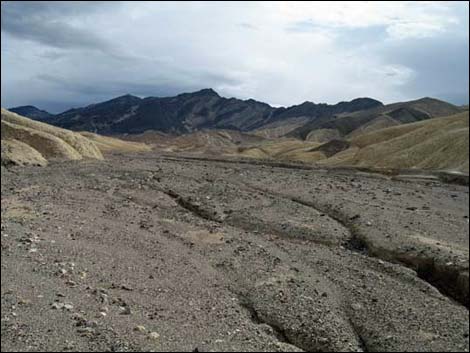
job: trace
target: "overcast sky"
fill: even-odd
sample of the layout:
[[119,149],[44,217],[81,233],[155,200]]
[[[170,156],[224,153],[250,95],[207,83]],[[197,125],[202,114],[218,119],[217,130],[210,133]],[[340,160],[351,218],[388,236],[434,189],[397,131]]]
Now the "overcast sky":
[[373,97],[386,103],[429,96],[445,99],[457,104],[469,103],[469,6],[467,1],[461,2],[299,2],[89,2],[24,2],[3,1],[1,5],[1,106],[6,107],[29,104],[55,112],[104,100],[128,93],[140,96],[166,96],[211,87],[226,97],[252,98],[276,105],[291,105],[307,101],[334,103],[359,97]]

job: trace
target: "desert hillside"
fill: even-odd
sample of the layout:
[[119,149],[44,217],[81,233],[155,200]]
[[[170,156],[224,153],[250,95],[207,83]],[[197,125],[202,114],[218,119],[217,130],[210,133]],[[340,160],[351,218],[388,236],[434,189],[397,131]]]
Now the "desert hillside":
[[13,164],[16,165],[47,165],[49,160],[79,160],[84,158],[97,159],[103,159],[103,153],[111,151],[127,151],[132,152],[147,151],[151,148],[143,144],[122,141],[117,139],[99,136],[95,134],[88,133],[82,134],[63,129],[30,119],[11,112],[5,109],[1,109],[1,157],[3,165]]
[[350,139],[351,147],[343,152],[342,156],[349,155],[342,160],[341,155],[335,155],[323,162],[327,164],[348,164],[362,166],[387,167],[402,169],[417,168],[421,169],[452,170],[469,173],[469,116],[468,111],[448,117],[428,120],[421,122],[387,128]]
[[384,168],[408,169],[412,168],[442,170],[451,170],[469,173],[469,116],[467,111],[449,117],[429,119],[414,123],[404,124],[383,128],[369,132],[369,129],[364,129],[363,133],[357,133],[348,138],[344,139],[338,134],[332,133],[333,130],[315,130],[316,138],[306,141],[290,138],[266,140],[262,142],[239,148],[231,153],[244,157],[282,160],[287,161],[299,161],[307,163],[317,163],[328,166],[362,166]]

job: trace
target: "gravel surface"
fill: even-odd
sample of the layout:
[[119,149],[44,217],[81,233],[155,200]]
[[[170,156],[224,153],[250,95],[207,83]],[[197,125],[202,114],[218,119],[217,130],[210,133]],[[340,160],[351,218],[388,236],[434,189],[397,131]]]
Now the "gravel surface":
[[443,184],[431,178],[408,180],[352,171],[310,170],[269,165],[167,157],[149,153],[132,156],[111,155],[103,162],[84,161],[52,164],[47,167],[1,168],[1,345],[2,351],[437,351],[469,351],[468,293],[469,239],[469,189],[465,186]]

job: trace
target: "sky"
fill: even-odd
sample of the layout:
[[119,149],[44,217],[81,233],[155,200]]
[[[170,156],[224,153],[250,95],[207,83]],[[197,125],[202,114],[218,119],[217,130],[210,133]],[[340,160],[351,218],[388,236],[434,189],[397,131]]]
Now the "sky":
[[370,97],[388,103],[430,96],[446,100],[456,104],[469,104],[469,5],[467,1],[371,2],[107,2],[55,2],[1,1],[1,106],[8,107],[31,104],[54,113],[128,94],[140,96],[169,96],[211,87],[224,97],[251,98],[277,106],[289,106],[307,101],[331,103],[362,97]]

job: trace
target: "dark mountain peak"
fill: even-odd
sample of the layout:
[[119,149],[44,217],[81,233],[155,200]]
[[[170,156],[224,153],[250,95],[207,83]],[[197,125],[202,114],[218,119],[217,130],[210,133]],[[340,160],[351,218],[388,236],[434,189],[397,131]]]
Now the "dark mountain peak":
[[373,108],[384,107],[383,103],[377,100],[371,98],[365,97],[361,97],[352,100],[348,102],[346,101],[336,104],[336,107],[340,108],[341,112],[352,112],[362,110],[367,110]]
[[418,103],[448,103],[443,101],[436,98],[430,97],[423,97],[411,102]]
[[202,89],[198,91],[191,93],[189,93],[190,95],[195,96],[209,96],[220,97],[220,96],[216,91],[211,88],[205,88],[207,89]]
[[374,105],[377,106],[383,106],[383,103],[379,101],[372,98],[366,97],[358,97],[360,98],[356,98],[350,101],[349,103],[360,104]]
[[138,102],[142,99],[141,98],[130,94],[124,94],[126,95],[119,96],[110,100],[104,103],[111,102],[117,102],[115,103],[122,102]]
[[296,106],[316,106],[317,104],[311,101],[304,101],[304,102]]
[[269,104],[255,100],[256,99],[249,98],[251,99],[244,100],[244,102],[249,104],[252,105],[262,105],[262,106],[271,108],[271,106]]
[[47,120],[53,116],[54,115],[44,110],[42,110],[32,105],[26,105],[7,109],[9,110],[20,115],[31,118],[37,120]]
[[23,105],[25,106],[20,106],[12,108],[8,108],[9,111],[14,111],[16,108],[16,110],[20,109],[27,110],[40,110],[40,109],[32,105]]
[[[85,107],[84,109],[106,108],[111,106],[120,105],[125,105],[138,104],[142,99],[136,96],[134,96],[130,94],[124,94],[126,95],[119,96],[103,102],[91,104]],[[65,113],[69,112],[70,111],[80,110],[80,108],[76,109],[72,109],[68,111],[64,112]]]

